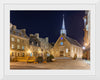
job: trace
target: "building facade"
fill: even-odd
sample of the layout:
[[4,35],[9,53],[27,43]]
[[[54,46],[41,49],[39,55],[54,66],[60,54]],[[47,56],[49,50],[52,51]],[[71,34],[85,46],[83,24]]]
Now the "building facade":
[[64,15],[63,14],[63,19],[62,28],[60,32],[60,36],[56,42],[54,46],[51,50],[51,54],[52,54],[56,57],[72,57],[73,58],[76,54],[77,56],[77,58],[82,58],[83,54],[82,46],[75,40],[67,36],[67,35],[65,27],[64,19]]
[[12,60],[16,57],[23,57],[27,56],[29,48],[29,38],[26,34],[26,30],[24,29],[17,29],[16,26],[11,24],[10,27],[10,59]]
[[39,37],[39,33],[32,34],[31,33],[29,37],[27,36],[26,31],[25,29],[17,29],[15,25],[11,24],[10,25],[10,59],[12,62],[14,58],[21,59],[23,58],[24,60],[24,57],[31,56],[29,57],[35,56],[36,57],[41,56],[45,57],[48,52],[50,55],[50,50],[51,46],[50,46],[48,37],[42,38]]
[[84,24],[84,41],[83,46],[85,47],[84,52],[84,56],[86,56],[88,60],[89,58],[90,60],[90,11],[86,11],[85,14],[84,18],[83,16]]
[[35,57],[40,56],[41,56],[45,57],[47,53],[50,53],[50,46],[48,37],[44,38],[40,38],[39,35],[39,33],[34,33],[36,34],[30,34],[30,41],[29,39],[30,46],[30,50],[31,56],[37,56]]

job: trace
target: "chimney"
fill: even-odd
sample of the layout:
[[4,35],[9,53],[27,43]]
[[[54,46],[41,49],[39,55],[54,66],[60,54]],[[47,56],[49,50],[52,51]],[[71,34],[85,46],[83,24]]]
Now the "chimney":
[[26,29],[22,29],[22,33],[26,34],[24,33],[26,33]]
[[34,36],[32,35],[34,34],[30,34],[30,37]]
[[12,26],[13,30],[16,30],[16,26],[14,25]]
[[39,33],[35,33],[35,35],[39,40]]
[[49,41],[48,37],[45,38],[46,42],[50,42]]
[[11,30],[13,25],[10,23],[10,30]]

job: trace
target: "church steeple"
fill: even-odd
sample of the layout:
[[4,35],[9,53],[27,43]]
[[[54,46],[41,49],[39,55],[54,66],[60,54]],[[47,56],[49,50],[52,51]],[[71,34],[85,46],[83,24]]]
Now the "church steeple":
[[60,33],[61,35],[65,35],[66,37],[66,32],[65,25],[64,16],[63,14],[63,18],[62,27]]

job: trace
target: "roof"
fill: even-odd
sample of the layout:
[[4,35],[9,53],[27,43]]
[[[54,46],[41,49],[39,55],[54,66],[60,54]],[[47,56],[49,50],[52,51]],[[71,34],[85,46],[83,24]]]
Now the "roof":
[[[13,34],[20,37],[26,38],[30,38],[26,35],[28,34],[22,32],[22,29],[19,30],[19,29],[12,30],[11,28],[10,33],[11,34]],[[16,33],[13,32],[14,30],[15,32]],[[19,35],[20,34],[22,35]],[[27,37],[25,37],[25,36],[26,36]]]
[[75,40],[67,36],[66,35],[66,39],[72,44],[77,46],[82,47],[78,42],[78,41]]
[[29,43],[32,44],[32,41],[36,47],[38,42],[38,46],[40,46],[40,42],[38,38],[34,35],[32,36],[30,36],[30,38]]

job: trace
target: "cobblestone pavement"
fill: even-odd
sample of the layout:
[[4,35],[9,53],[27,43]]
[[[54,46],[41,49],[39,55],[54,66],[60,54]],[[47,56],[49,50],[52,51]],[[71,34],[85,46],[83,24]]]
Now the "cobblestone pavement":
[[38,70],[43,69],[41,70],[46,69],[47,71],[47,69],[51,70],[49,69],[57,69],[55,70],[60,69],[58,70],[65,69],[76,69],[81,70],[86,69],[90,69],[90,65],[85,62],[86,61],[81,60],[77,60],[65,59],[58,59],[54,62],[50,62],[46,64],[43,63],[39,64],[30,63],[22,62],[11,62],[10,65],[10,69],[40,69]]

